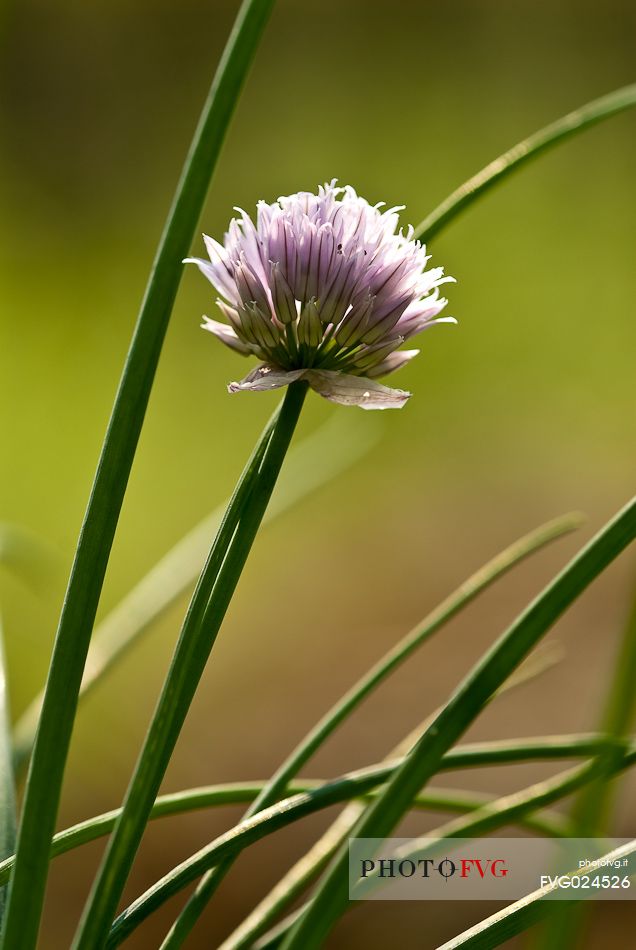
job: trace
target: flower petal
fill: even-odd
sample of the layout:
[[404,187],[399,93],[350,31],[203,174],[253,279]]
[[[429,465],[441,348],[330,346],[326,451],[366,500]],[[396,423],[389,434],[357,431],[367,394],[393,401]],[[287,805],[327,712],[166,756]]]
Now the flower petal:
[[457,320],[453,317],[439,317],[431,320],[427,317],[423,317],[413,321],[407,326],[398,325],[398,328],[406,340],[421,332],[439,324],[457,324]]
[[373,378],[391,373],[399,369],[420,353],[419,349],[411,350],[399,350],[390,354],[381,362],[366,371],[368,376]]
[[204,315],[203,318],[202,328],[212,333],[220,340],[232,349],[244,355],[248,355],[253,352],[248,346],[239,339],[233,328],[228,325],[212,319]]
[[297,380],[304,374],[305,370],[301,369],[290,371],[286,371],[274,366],[266,364],[261,364],[253,370],[241,382],[231,382],[228,386],[228,391],[232,393],[243,391],[267,391],[283,387]]
[[215,288],[233,304],[237,303],[239,299],[232,267],[228,259],[228,255],[224,248],[211,238],[204,234],[204,241],[210,257],[209,261],[194,257],[185,258],[183,263],[194,263]]
[[398,389],[391,389],[365,377],[354,376],[333,371],[325,370],[307,370],[304,377],[315,391],[328,400],[342,405],[355,406],[365,409],[376,409],[401,408],[412,394]]

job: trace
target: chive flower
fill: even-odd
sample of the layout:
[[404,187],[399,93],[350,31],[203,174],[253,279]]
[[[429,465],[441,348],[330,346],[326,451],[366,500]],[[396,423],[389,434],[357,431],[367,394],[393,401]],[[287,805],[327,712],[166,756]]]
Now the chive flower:
[[317,393],[334,402],[369,409],[398,408],[405,404],[411,393],[381,385],[376,378],[396,371],[420,352],[415,349],[399,349],[406,340],[440,322],[457,322],[451,317],[438,317],[448,301],[439,295],[439,285],[454,279],[444,276],[443,267],[427,269],[426,248],[413,238],[413,228],[397,231],[399,206],[382,211],[383,203],[372,206],[349,186],[337,188],[335,180],[318,188],[318,193],[303,192],[280,198],[275,203],[258,202],[256,224],[243,209],[235,209],[240,216],[231,220],[223,245],[204,234],[209,260],[188,257],[184,263],[195,263],[221,296],[216,302],[227,323],[204,317],[202,327],[238,353],[255,356],[262,362],[241,381],[228,384],[229,392],[271,390],[304,378]]

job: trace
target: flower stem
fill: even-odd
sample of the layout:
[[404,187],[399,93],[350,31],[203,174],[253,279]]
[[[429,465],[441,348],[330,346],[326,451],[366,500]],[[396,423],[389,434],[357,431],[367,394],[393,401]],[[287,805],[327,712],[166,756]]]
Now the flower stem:
[[191,600],[169,671],[167,676],[123,806],[84,912],[73,946],[79,950],[95,950],[104,946],[120,898],[170,758],[213,645],[264,514],[297,422],[307,389],[306,383],[299,381],[289,387],[272,429],[267,426],[255,455],[266,445],[260,465],[248,464],[236,490]]
[[[227,498],[177,542],[136,584],[94,629],[79,696],[80,702],[127,656],[129,652],[178,598],[192,588],[209,549],[210,538],[216,535],[229,502]],[[335,414],[323,425],[301,441],[287,456],[283,475],[264,518],[263,525],[275,519],[363,457],[378,440],[379,432],[369,427],[359,427],[349,414]],[[44,694],[39,692],[20,716],[13,729],[13,766],[18,782],[28,765]]]

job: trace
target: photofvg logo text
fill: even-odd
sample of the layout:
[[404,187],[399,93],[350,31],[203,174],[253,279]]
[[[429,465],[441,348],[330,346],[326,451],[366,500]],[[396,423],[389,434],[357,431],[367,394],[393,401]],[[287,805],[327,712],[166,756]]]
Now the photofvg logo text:
[[431,875],[437,874],[446,881],[458,876],[465,879],[472,874],[483,880],[490,876],[496,878],[505,877],[508,873],[505,859],[499,858],[462,857],[453,859],[446,857],[439,861],[431,858],[422,858],[415,860],[390,858],[364,859],[360,861],[360,877],[363,881],[371,877],[379,879],[396,878],[410,878],[417,876],[428,879]]
[[634,840],[572,839],[529,838],[469,839],[349,839],[349,896],[354,900],[515,900],[542,888],[548,888],[550,899],[572,899],[572,891],[577,890],[577,896],[598,899],[632,899],[636,894],[631,878],[636,871]]

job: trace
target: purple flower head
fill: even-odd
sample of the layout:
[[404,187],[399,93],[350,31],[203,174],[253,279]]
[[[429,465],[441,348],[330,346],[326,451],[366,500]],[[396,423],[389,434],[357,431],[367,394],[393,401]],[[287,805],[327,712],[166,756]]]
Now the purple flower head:
[[406,340],[436,323],[456,321],[438,316],[448,301],[439,295],[439,285],[454,278],[444,277],[442,267],[427,269],[426,248],[413,239],[413,228],[397,231],[399,207],[381,211],[382,204],[372,206],[349,186],[336,188],[335,180],[319,188],[317,194],[302,192],[271,203],[258,202],[256,226],[243,210],[230,224],[222,245],[208,236],[203,237],[210,260],[188,258],[186,262],[195,263],[221,296],[217,302],[227,324],[205,317],[202,326],[240,354],[257,356],[262,362],[242,381],[229,384],[229,392],[276,389],[303,377],[315,391],[333,402],[370,409],[401,407],[411,394],[381,385],[374,379],[400,368],[420,351],[399,349]]

